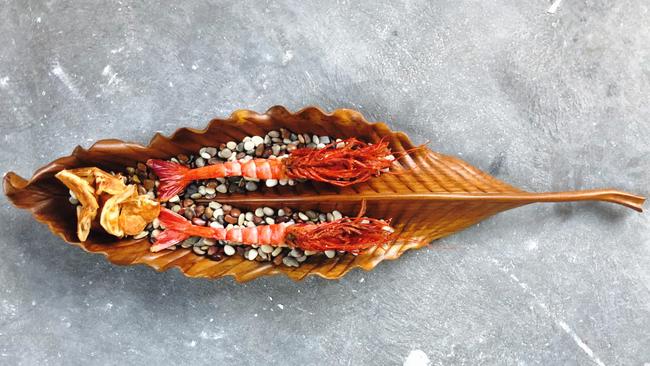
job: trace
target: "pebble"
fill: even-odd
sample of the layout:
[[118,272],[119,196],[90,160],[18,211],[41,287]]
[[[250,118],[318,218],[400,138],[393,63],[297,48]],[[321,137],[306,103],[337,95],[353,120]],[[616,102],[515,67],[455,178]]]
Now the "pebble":
[[272,225],[275,224],[275,220],[274,219],[270,217],[267,217],[266,216],[265,221],[268,225]]
[[178,202],[180,201],[180,197],[177,195],[176,195],[172,197],[167,201],[174,203],[174,202]]
[[251,221],[252,220],[254,215],[253,212],[246,212],[245,217],[247,221]]
[[206,251],[200,248],[201,247],[194,246],[192,249],[193,252],[198,255],[202,255],[206,254]]
[[258,207],[255,211],[255,216],[259,217],[263,217],[264,215],[264,209],[262,207]]
[[245,221],[246,221],[246,219],[245,215],[240,215],[238,218],[237,224],[240,226],[243,226]]
[[295,259],[291,257],[284,257],[282,260],[282,261],[285,266],[292,267],[298,267],[299,265],[298,261]]
[[305,214],[303,212],[299,212],[298,215],[301,220],[305,221],[309,221],[309,217]]
[[333,211],[331,212],[333,213],[331,213],[334,219],[334,220],[338,220],[342,218],[343,217],[341,213],[339,211],[335,210]]
[[277,185],[278,184],[278,180],[274,179],[267,179],[265,182],[266,186],[269,187],[273,187]]
[[268,132],[268,135],[272,138],[276,138],[280,137],[280,133],[277,131],[273,130],[273,131]]
[[243,145],[244,150],[248,151],[252,151],[255,147],[255,144],[251,141],[246,141]]
[[232,155],[232,151],[229,149],[227,148],[223,150],[219,153],[219,156],[225,159],[228,159]]
[[205,191],[206,194],[209,195],[214,194],[216,193],[216,189],[214,188],[206,188]]
[[264,143],[264,138],[260,136],[254,136],[251,138],[251,142],[255,145],[253,146],[257,146]]
[[272,251],[271,255],[274,257],[278,256],[282,251],[284,249],[281,247],[277,247]]
[[274,210],[272,208],[268,207],[263,207],[263,211],[264,215],[269,216],[275,215],[274,214]]
[[257,190],[257,185],[256,183],[252,181],[248,181],[245,186],[246,190],[250,191],[254,191]]
[[235,150],[237,147],[237,143],[233,141],[229,141],[228,143],[227,141],[226,147],[231,150]]
[[227,193],[228,189],[228,188],[225,184],[221,184],[216,187],[216,191],[220,193]]
[[216,240],[208,238],[203,238],[201,242],[204,245],[208,246],[212,246],[216,244],[217,242]]
[[269,254],[273,252],[274,250],[274,248],[272,246],[268,245],[262,245],[260,248],[260,250],[264,253]]
[[218,202],[214,201],[209,203],[209,207],[213,209],[213,210],[217,210],[217,209],[221,208],[221,204]]
[[247,252],[246,257],[247,259],[252,261],[253,260],[258,256],[258,251],[252,249]]
[[198,158],[194,161],[196,167],[201,167],[205,166],[206,163],[202,156]]
[[336,255],[336,251],[332,250],[327,250],[324,252],[325,254],[328,258],[332,258]]
[[235,254],[236,252],[234,248],[230,245],[225,245],[224,248],[224,252],[227,256],[231,256]]

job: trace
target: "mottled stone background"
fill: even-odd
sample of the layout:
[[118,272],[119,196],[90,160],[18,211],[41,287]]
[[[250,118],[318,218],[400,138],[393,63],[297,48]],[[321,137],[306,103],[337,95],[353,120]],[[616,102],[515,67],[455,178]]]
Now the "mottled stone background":
[[[646,0],[565,0],[550,14],[548,0],[274,1],[48,1],[0,0],[0,171],[14,170],[26,177],[43,164],[98,139],[111,137],[145,143],[157,130],[168,134],[180,126],[202,127],[210,119],[243,108],[262,111],[278,103],[294,109],[313,104],[328,110],[344,107],[359,110],[371,120],[381,120],[444,153],[456,155],[510,183],[532,191],[615,187],[650,196],[650,3]],[[394,262],[384,263],[371,273],[355,271],[338,282],[312,278],[298,284],[278,276],[240,285],[229,279],[214,281],[186,279],[175,270],[160,274],[147,267],[117,267],[66,244],[0,196],[0,365],[179,364],[387,365],[419,360],[436,364],[514,364],[647,365],[650,360],[650,226],[649,216],[607,204],[534,205],[507,212]]]

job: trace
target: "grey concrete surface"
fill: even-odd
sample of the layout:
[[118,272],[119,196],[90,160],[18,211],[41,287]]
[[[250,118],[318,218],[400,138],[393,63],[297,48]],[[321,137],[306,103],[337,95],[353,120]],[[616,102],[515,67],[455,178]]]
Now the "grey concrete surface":
[[[98,139],[112,137],[144,143],[157,131],[168,133],[180,126],[202,127],[210,118],[244,108],[262,111],[278,103],[294,109],[313,104],[328,110],[344,107],[357,109],[373,120],[381,120],[442,152],[456,155],[514,185],[533,191],[615,187],[650,196],[650,17],[648,0],[564,0],[551,15],[549,1],[384,0],[294,1],[43,1],[1,0],[0,5],[0,171],[14,170],[26,177],[43,164]],[[182,364],[381,365],[410,364],[642,365],[650,363],[650,226],[649,216],[606,204],[534,205],[507,212],[370,272],[355,271],[338,282],[312,278],[297,284],[279,276],[241,285],[230,280],[189,280],[174,270],[162,274],[145,267],[117,267],[66,244],[0,196],[0,365],[155,365]]]

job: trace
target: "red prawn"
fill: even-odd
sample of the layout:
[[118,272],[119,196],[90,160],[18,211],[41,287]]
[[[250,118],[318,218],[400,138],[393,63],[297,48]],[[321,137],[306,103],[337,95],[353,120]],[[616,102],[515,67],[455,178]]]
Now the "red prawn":
[[[254,179],[308,179],[328,183],[339,186],[347,186],[369,180],[391,166],[395,158],[392,154],[385,139],[371,145],[353,138],[332,143],[321,149],[304,148],[293,150],[286,159],[254,159],[246,162],[234,161],[217,164],[191,169],[177,163],[162,160],[152,159],[148,160],[147,164],[161,180],[158,189],[158,200],[166,201],[183,191],[188,184],[195,180],[236,176],[241,176]],[[337,147],[342,141],[343,147]]]
[[195,225],[183,217],[163,207],[158,218],[165,230],[159,234],[150,250],[156,252],[168,248],[193,236],[222,240],[251,245],[269,245],[277,247],[290,247],[318,251],[333,250],[358,251],[387,243],[392,239],[394,230],[390,226],[390,222],[366,217],[344,218],[330,222],[318,224],[276,224],[242,228],[217,228]]

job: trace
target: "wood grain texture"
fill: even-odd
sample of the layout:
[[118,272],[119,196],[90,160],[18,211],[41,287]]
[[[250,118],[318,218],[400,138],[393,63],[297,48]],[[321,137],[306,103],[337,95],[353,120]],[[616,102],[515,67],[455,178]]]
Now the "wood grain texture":
[[[38,170],[29,181],[9,171],[4,178],[4,192],[15,206],[29,210],[36,220],[45,224],[65,241],[78,246],[89,252],[104,254],[113,263],[122,265],[145,264],[161,271],[177,266],[186,276],[212,278],[231,276],[242,283],[265,275],[285,274],[292,279],[299,280],[309,275],[318,275],[328,279],[340,278],[353,268],[372,269],[383,260],[399,258],[406,250],[420,248],[435,240],[468,227],[499,212],[535,202],[556,202],[594,200],[613,202],[641,211],[644,198],[614,190],[602,190],[537,194],[523,191],[498,180],[458,159],[433,152],[426,148],[417,149],[405,134],[391,131],[384,123],[369,123],[357,111],[342,109],[328,114],[312,106],[294,113],[277,105],[263,114],[245,110],[236,111],[228,119],[213,119],[204,130],[181,128],[168,138],[157,133],[147,147],[112,139],[99,141],[87,150],[77,147],[70,156],[58,159]],[[219,196],[218,201],[247,209],[262,205],[277,208],[284,206],[302,210],[340,211],[348,215],[357,214],[362,200],[367,201],[367,216],[391,219],[397,234],[394,241],[386,247],[372,248],[356,256],[348,254],[330,259],[323,256],[312,257],[298,268],[293,268],[246,260],[237,255],[217,262],[198,256],[185,249],[150,253],[148,240],[117,240],[111,236],[96,232],[92,233],[86,242],[80,243],[76,237],[76,217],[74,207],[68,203],[68,190],[53,177],[61,169],[96,166],[106,170],[123,171],[125,167],[150,158],[165,159],[180,153],[194,153],[204,146],[213,146],[250,135],[261,135],[278,128],[285,128],[294,132],[333,136],[339,138],[356,137],[368,142],[387,138],[393,151],[404,154],[393,170],[396,174],[384,174],[365,183],[343,188],[316,182],[308,182],[294,186],[263,187],[257,192]]]

